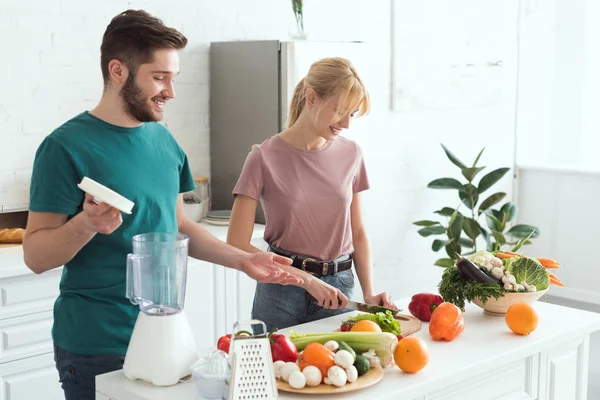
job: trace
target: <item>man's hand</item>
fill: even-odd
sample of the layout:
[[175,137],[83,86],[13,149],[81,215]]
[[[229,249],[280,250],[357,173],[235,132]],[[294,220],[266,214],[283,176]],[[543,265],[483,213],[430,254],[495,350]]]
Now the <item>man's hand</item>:
[[121,212],[117,209],[105,203],[96,204],[93,200],[92,202],[93,197],[86,193],[86,198],[83,207],[84,222],[85,228],[90,232],[95,232],[103,234],[110,234],[116,230],[123,222]]
[[265,283],[275,283],[283,285],[301,285],[304,280],[283,270],[278,264],[287,265],[291,265],[292,260],[288,258],[268,252],[253,253],[243,257],[240,270],[245,273],[250,277],[258,282]]

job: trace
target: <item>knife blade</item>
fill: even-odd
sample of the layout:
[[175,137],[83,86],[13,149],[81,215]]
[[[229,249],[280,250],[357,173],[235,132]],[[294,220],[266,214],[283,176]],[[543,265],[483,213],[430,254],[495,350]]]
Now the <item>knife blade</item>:
[[393,316],[402,310],[397,310],[386,308],[381,306],[371,305],[364,303],[357,302],[348,300],[347,304],[345,308],[374,314],[378,312],[385,312],[389,310]]
[[[358,311],[370,313],[374,314],[378,312],[385,312],[389,310],[391,312],[395,319],[401,319],[399,320],[409,321],[409,319],[403,316],[397,315],[402,309],[395,310],[380,306],[367,304],[348,300],[347,304],[345,308]],[[307,292],[306,297],[310,300],[316,301],[316,298],[311,295]]]

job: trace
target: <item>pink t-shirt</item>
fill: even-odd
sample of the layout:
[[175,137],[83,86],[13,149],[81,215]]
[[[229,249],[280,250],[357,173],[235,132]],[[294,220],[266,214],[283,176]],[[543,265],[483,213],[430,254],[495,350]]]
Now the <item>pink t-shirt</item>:
[[343,137],[339,137],[316,150],[304,150],[296,148],[282,139],[278,134],[258,145],[254,145],[246,160],[241,174],[233,191],[234,196],[239,194],[247,196],[261,202],[266,220],[264,239],[269,243],[299,255],[307,256],[320,260],[331,260],[353,252],[350,209],[353,194],[368,189],[369,184],[362,153],[356,143]]

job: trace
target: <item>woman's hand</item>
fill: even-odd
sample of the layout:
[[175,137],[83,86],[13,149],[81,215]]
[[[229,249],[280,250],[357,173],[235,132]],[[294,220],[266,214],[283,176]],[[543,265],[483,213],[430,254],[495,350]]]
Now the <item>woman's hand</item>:
[[303,286],[305,289],[315,300],[322,308],[333,309],[344,308],[348,301],[347,297],[338,289],[330,285],[315,277],[311,276],[305,280],[305,284]]
[[391,309],[397,310],[398,309],[392,301],[390,295],[385,292],[376,295],[370,296],[364,296],[365,303],[372,305],[376,305]]

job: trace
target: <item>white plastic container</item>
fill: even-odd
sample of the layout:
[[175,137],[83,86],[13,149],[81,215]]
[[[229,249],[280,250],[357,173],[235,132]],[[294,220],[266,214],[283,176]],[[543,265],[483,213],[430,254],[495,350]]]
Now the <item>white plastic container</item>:
[[197,392],[200,397],[207,399],[227,399],[228,395],[228,386],[226,380],[230,373],[227,359],[228,355],[222,351],[218,350],[214,350],[205,356],[201,358],[190,367]]

